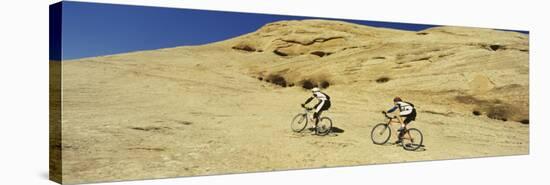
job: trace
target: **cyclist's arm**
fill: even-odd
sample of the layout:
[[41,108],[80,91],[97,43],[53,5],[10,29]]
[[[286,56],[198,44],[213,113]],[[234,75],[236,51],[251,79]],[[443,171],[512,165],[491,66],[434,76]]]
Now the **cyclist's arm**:
[[393,107],[386,112],[390,113],[393,112],[399,107],[395,106]]
[[304,105],[309,103],[310,102],[315,98],[313,97],[308,98],[305,102]]

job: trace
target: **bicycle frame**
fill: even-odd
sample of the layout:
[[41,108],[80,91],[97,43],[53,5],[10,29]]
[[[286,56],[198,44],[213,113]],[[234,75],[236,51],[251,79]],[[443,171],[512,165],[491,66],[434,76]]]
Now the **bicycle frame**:
[[[313,108],[302,106],[302,107],[304,110],[304,114],[306,115],[306,119],[308,119],[311,123],[309,124],[313,124],[315,128],[316,127],[319,125],[316,124],[314,119],[319,119],[319,121],[323,118],[328,118],[330,121],[330,118],[326,117],[321,117],[315,118],[313,113],[315,112],[315,108]],[[332,120],[331,123],[332,125]]]
[[314,120],[312,119],[315,119],[313,115],[314,109],[312,108],[303,107],[304,109],[304,114],[306,114],[306,119],[309,119],[314,125]]
[[[402,124],[399,118],[396,117],[398,116],[392,117],[391,117],[385,112],[383,112],[383,113],[388,120],[387,124],[389,129],[391,129],[392,126],[391,125],[392,123],[397,124],[395,123]],[[400,138],[397,139],[404,139],[413,140],[413,139],[409,132],[408,132]],[[399,134],[396,136],[399,137]],[[398,120],[393,120],[396,119]],[[407,137],[404,136],[406,135]],[[396,132],[397,134],[397,131]]]
[[[306,121],[306,125],[302,126],[300,131],[307,127],[307,124],[314,124],[314,127],[316,135],[320,135],[323,136],[329,134],[331,130],[332,126],[332,120],[328,117],[320,117],[322,116],[316,117],[314,116],[317,109],[306,107],[302,104],[302,108],[304,108],[304,113],[299,114],[296,116],[301,116],[305,117]],[[295,117],[290,125],[294,124]],[[325,120],[327,121],[322,121]]]

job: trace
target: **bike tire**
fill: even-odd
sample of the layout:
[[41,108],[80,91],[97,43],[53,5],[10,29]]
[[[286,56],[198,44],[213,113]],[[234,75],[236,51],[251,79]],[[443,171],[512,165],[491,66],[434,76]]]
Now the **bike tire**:
[[319,135],[322,136],[329,134],[332,128],[332,120],[330,118],[326,117],[322,117],[319,121],[317,127],[316,127],[318,136]]
[[407,139],[403,138],[403,142],[402,144],[404,149],[410,151],[414,151],[421,147],[422,147],[423,139],[423,135],[421,131],[415,128],[411,128],[406,130],[406,134],[410,134],[413,138],[411,139]]
[[303,113],[302,113],[295,115],[291,122],[291,129],[295,132],[299,132],[303,131],[306,127],[308,122],[307,115]]
[[389,140],[391,136],[391,130],[387,124],[383,123],[378,123],[380,124],[375,125],[371,131],[371,140],[372,140],[374,144],[381,145],[386,144]]

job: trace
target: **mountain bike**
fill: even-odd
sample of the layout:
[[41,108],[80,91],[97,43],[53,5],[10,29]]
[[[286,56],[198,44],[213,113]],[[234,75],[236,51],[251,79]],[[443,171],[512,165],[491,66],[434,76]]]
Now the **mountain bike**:
[[[380,123],[373,127],[371,134],[371,138],[374,144],[382,145],[387,143],[392,135],[391,127],[392,123],[400,123],[396,116],[390,117],[386,112],[382,112],[388,120],[387,123]],[[422,133],[419,129],[413,128],[409,128],[400,132],[405,132],[400,136],[401,143],[404,149],[410,151],[414,151],[423,146],[423,137]]]
[[[304,131],[309,121],[310,122],[314,123],[313,116],[314,110],[315,109],[303,106],[301,107],[304,109],[304,113],[300,113],[295,116],[294,117],[291,122],[291,129],[295,132],[299,132]],[[317,135],[319,135],[323,136],[329,134],[331,130],[332,126],[332,120],[328,117],[325,116],[320,118],[318,123],[315,127],[315,128]]]

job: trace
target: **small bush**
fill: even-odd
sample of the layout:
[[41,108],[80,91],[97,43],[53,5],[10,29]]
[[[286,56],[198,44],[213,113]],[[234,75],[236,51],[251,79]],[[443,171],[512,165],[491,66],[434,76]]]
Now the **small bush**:
[[529,119],[524,119],[520,121],[520,123],[525,124],[529,124]]
[[330,85],[331,84],[327,81],[323,81],[320,83],[320,87],[325,89],[329,87]]
[[509,119],[507,118],[509,113],[507,109],[505,107],[499,106],[495,106],[490,108],[487,114],[487,118],[488,116],[489,118],[503,121],[507,121]]
[[274,83],[272,84],[278,85],[282,87],[286,87],[287,86],[287,82],[286,82],[285,78],[279,75],[270,75],[266,81],[269,82]]
[[307,90],[311,89],[315,87],[315,85],[312,81],[308,80],[304,80],[302,83],[302,87],[305,89],[309,89]]
[[477,110],[474,110],[472,113],[474,114],[472,115],[479,116],[481,115],[481,112]]
[[380,83],[385,83],[389,81],[391,79],[387,77],[381,77],[375,80],[377,81],[375,82]]

